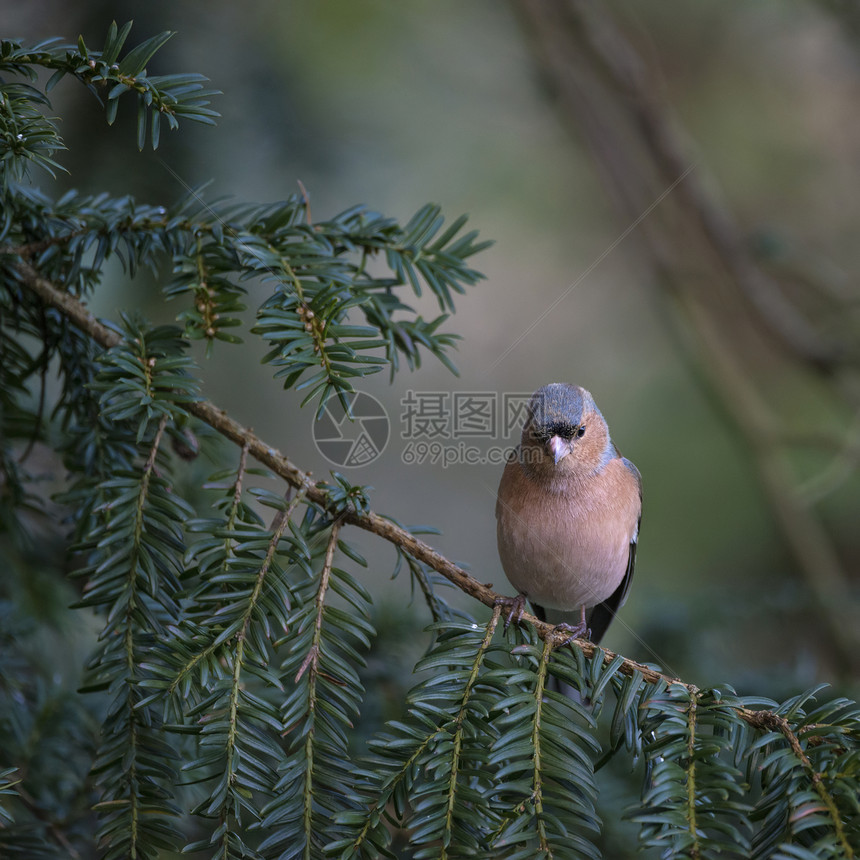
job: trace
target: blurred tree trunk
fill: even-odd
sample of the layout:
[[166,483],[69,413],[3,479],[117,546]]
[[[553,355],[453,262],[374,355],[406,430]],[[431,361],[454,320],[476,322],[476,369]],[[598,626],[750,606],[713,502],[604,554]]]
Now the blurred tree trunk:
[[[643,276],[668,301],[672,321],[686,354],[746,448],[772,512],[812,598],[814,632],[824,655],[843,673],[860,668],[860,637],[852,609],[849,578],[831,537],[788,466],[787,454],[798,439],[792,436],[792,415],[781,415],[765,395],[775,383],[812,387],[836,409],[857,411],[850,385],[854,359],[846,348],[821,337],[819,322],[800,310],[792,296],[751,257],[744,238],[668,107],[657,72],[647,65],[603,4],[583,0],[517,0],[515,5],[530,38],[540,69],[561,113],[581,135],[619,212],[621,226],[637,237]],[[846,444],[843,439],[826,437],[816,441],[839,452]]]

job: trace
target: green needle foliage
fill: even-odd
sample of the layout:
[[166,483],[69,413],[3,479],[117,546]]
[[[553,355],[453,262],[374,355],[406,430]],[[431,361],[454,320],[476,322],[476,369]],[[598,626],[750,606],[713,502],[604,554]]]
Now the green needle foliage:
[[[561,643],[526,624],[503,629],[500,609],[474,616],[449,608],[436,589],[445,565],[417,557],[412,535],[370,511],[369,491],[338,475],[315,484],[205,402],[190,344],[205,341],[205,353],[260,336],[270,348],[264,360],[286,388],[301,390],[314,409],[347,397],[367,374],[418,367],[426,352],[450,367],[456,336],[444,329],[456,296],[480,279],[470,259],[487,244],[428,204],[405,225],[357,206],[329,220],[312,222],[304,196],[266,205],[203,201],[198,193],[174,208],[71,192],[56,198],[31,183],[55,174],[63,144],[47,93],[63,75],[76,79],[101,100],[109,123],[121,98],[138,100],[138,145],[158,146],[161,123],[213,122],[205,80],[199,75],[148,76],[146,66],[171,34],[165,32],[125,51],[130,26],[111,26],[101,52],[83,45],[0,43],[0,557],[0,857],[167,857],[179,852],[218,858],[599,858],[602,767],[624,758],[643,775],[642,797],[626,813],[652,857],[851,858],[860,850],[860,716],[856,703],[814,690],[783,703],[738,697],[729,687],[703,691],[612,654]],[[355,729],[366,697],[362,673],[376,642],[372,595],[361,578],[367,563],[346,538],[357,524],[396,545],[395,575],[405,568],[425,608],[433,644],[415,667],[418,679],[397,717],[365,745]],[[131,311],[115,324],[94,321],[82,305],[103,284],[113,259],[132,277],[151,269],[176,309],[177,325],[155,326]],[[60,669],[64,635],[32,609],[41,583],[88,654],[77,691]],[[436,297],[441,315],[426,321],[407,304],[410,294]],[[242,317],[251,284],[268,291],[250,328]],[[255,456],[289,480],[277,493]]]

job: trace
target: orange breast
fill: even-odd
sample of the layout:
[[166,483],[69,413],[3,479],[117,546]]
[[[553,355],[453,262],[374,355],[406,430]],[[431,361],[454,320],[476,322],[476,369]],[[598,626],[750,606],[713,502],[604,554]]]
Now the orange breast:
[[507,577],[514,587],[542,606],[568,610],[596,605],[609,597],[622,581],[626,571],[631,541],[635,538],[640,508],[638,483],[620,459],[613,459],[596,475],[549,491],[527,476],[515,460],[507,464],[499,490],[497,506],[497,534],[500,558]]

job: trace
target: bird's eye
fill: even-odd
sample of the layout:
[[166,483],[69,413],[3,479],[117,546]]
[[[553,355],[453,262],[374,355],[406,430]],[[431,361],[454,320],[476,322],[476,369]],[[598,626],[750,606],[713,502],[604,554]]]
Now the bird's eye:
[[584,434],[586,429],[584,423],[577,428],[576,434],[580,439]]

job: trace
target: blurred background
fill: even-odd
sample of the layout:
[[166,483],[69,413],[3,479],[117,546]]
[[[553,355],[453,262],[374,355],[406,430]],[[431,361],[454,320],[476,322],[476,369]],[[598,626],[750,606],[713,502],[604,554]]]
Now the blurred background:
[[[826,680],[856,696],[858,616],[860,389],[856,375],[860,201],[860,46],[849,4],[804,2],[612,2],[570,38],[532,3],[316,0],[223,2],[3,0],[4,35],[32,39],[55,35],[100,47],[111,20],[135,22],[129,45],[167,28],[178,31],[148,71],[201,71],[218,90],[219,126],[163,134],[160,150],[137,153],[131,110],[110,130],[92,96],[66,80],[52,94],[69,149],[59,186],[135,195],[144,202],[169,204],[208,180],[207,196],[266,202],[307,188],[315,220],[360,202],[404,221],[425,201],[439,202],[450,220],[462,213],[494,246],[470,262],[487,277],[462,297],[448,328],[464,336],[456,356],[459,379],[431,359],[418,372],[369,378],[361,385],[387,408],[393,433],[383,455],[368,467],[341,470],[355,483],[372,484],[374,510],[441,530],[432,545],[502,591],[510,592],[496,556],[494,506],[501,465],[404,464],[403,399],[414,392],[528,393],[549,381],[574,381],[593,392],[620,449],[644,475],[644,514],[636,576],[628,603],[604,643],[634,659],[654,662],[702,687],[728,682],[740,692],[781,697]],[[266,347],[248,338],[245,348],[222,347],[204,366],[207,396],[321,479],[332,469],[312,443],[312,418],[258,363]],[[420,644],[410,631],[429,620],[403,582],[387,588],[394,553],[359,534],[355,540],[372,559],[382,644],[370,663],[383,687],[403,688]],[[93,309],[108,318],[132,305],[161,315],[155,281],[126,282],[120,270]],[[423,299],[414,303],[431,316],[439,311]],[[516,433],[491,443],[512,446]]]

